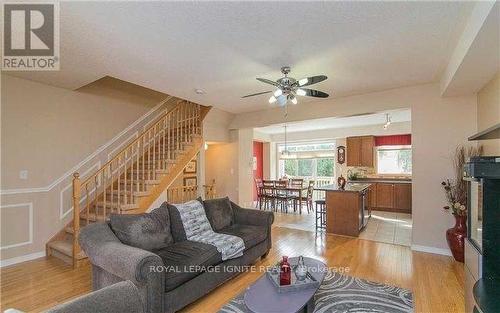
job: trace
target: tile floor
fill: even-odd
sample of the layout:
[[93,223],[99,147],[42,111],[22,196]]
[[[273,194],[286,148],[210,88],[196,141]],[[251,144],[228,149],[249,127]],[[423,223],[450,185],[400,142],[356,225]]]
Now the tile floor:
[[[411,246],[412,222],[411,214],[376,211],[372,211],[372,215],[365,229],[360,233],[359,238],[361,239],[407,246]],[[274,214],[285,216],[286,218],[275,220],[274,226],[283,227],[308,231],[315,231],[315,226],[314,213],[300,215],[297,213],[291,212],[286,214],[278,212]]]
[[372,211],[372,215],[366,227],[359,236],[360,239],[363,239],[381,242],[396,244],[407,246],[411,246],[412,222],[412,218],[410,214],[378,211]]

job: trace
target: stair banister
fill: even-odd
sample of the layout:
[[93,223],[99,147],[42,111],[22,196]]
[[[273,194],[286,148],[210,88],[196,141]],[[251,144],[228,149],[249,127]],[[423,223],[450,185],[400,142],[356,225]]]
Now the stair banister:
[[73,264],[73,268],[76,268],[77,263],[76,259],[79,252],[78,238],[80,227],[80,210],[81,188],[81,184],[78,171],[74,175],[72,185],[73,183],[73,213],[74,217],[73,228],[74,235],[73,236],[73,247],[72,254]]

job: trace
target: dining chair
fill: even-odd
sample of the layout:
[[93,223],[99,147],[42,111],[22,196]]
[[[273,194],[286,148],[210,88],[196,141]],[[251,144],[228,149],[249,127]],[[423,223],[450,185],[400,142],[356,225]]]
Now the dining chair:
[[313,197],[315,182],[314,180],[310,180],[308,184],[307,192],[306,197],[306,204],[308,213],[310,213],[312,211],[314,211],[313,204]]
[[293,208],[295,213],[297,210],[297,203],[300,207],[301,203],[301,200],[302,190],[304,183],[304,179],[294,178],[293,177],[290,181],[290,187],[298,189],[296,190],[292,190],[290,193],[290,197],[293,203]]
[[275,182],[275,188],[276,192],[275,193],[277,207],[279,205],[281,208],[281,212],[286,211],[284,212],[288,213],[288,208],[289,194],[287,190],[288,184],[288,180],[285,180],[281,179]]
[[272,210],[276,210],[275,205],[276,200],[276,196],[275,181],[271,180],[263,180],[262,183],[262,194],[261,198],[264,203],[264,207],[265,209],[269,208]]
[[259,178],[254,178],[256,190],[257,200],[256,208],[257,207],[259,207],[260,211],[262,208],[262,192],[263,184],[262,182],[263,180]]

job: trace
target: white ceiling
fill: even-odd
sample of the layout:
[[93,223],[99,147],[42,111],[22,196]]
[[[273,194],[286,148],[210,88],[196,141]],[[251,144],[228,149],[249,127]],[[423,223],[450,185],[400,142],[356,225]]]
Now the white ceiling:
[[[294,132],[310,131],[328,129],[349,128],[373,125],[382,125],[386,123],[386,113],[390,114],[392,124],[393,123],[411,121],[411,109],[406,109],[404,110],[395,110],[370,114],[358,116],[333,118],[327,118],[308,120],[297,122],[287,123],[287,132],[293,133]],[[272,135],[275,134],[279,134],[284,132],[284,124],[277,124],[269,126],[254,129],[259,132]]]
[[[279,68],[284,65],[292,66],[292,77],[300,78],[306,76],[325,74],[330,78],[314,87],[336,97],[429,82],[438,80],[456,43],[472,6],[471,2],[446,1],[392,2],[386,1],[350,2],[61,2],[61,72],[19,72],[11,74],[63,87],[73,89],[107,75],[163,92],[235,113],[260,110],[268,106],[266,95],[243,99],[239,97],[251,93],[268,90],[268,86],[255,80],[256,76],[275,80],[280,77]],[[205,90],[205,95],[195,95],[194,88]]]

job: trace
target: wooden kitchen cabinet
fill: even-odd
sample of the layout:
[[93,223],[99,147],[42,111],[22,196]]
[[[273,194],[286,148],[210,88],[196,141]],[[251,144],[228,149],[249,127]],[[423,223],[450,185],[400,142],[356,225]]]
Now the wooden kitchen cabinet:
[[361,137],[361,166],[368,167],[373,167],[374,165],[374,154],[375,140],[374,136],[364,136],[366,137]]
[[376,182],[371,185],[369,189],[369,205],[371,209],[376,210],[396,212],[409,213],[411,214],[412,208],[412,183],[390,183]]
[[412,200],[412,193],[411,184],[395,184],[394,195],[395,208],[396,208],[401,211],[406,211],[411,212]]
[[377,183],[376,194],[376,207],[383,208],[388,208],[390,209],[394,208],[394,184],[386,183]]
[[361,136],[357,137],[350,137],[346,138],[347,166],[356,166],[373,167],[374,163],[373,159],[374,157],[373,152],[375,144],[374,136]]
[[361,137],[348,137],[346,140],[346,152],[347,166],[360,166],[361,160]]
[[376,207],[376,190],[377,184],[373,183],[368,189],[368,207],[371,208]]

